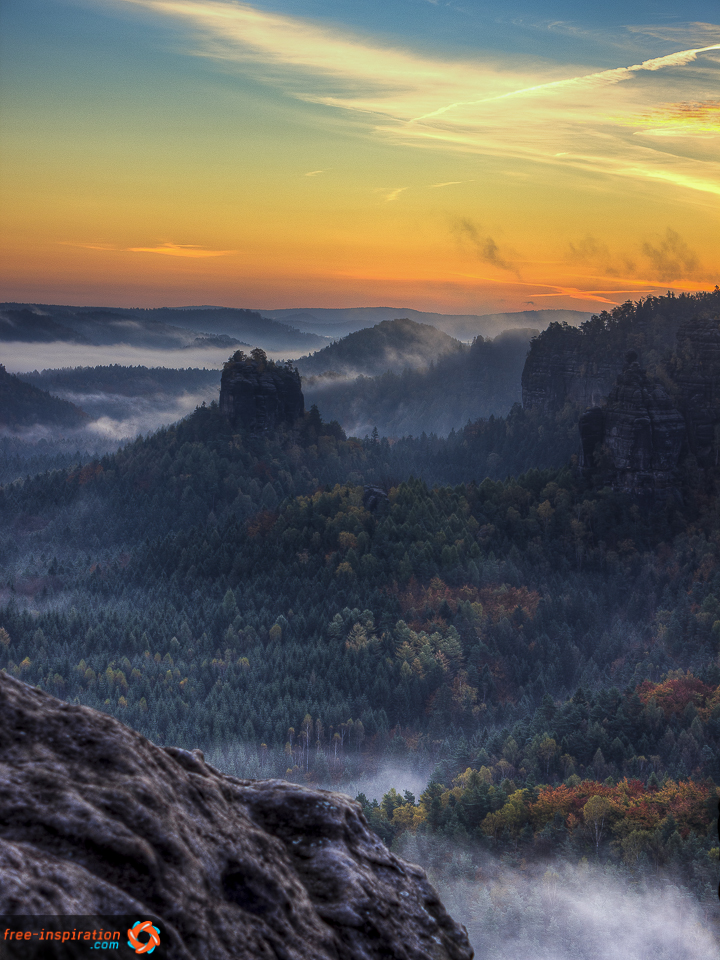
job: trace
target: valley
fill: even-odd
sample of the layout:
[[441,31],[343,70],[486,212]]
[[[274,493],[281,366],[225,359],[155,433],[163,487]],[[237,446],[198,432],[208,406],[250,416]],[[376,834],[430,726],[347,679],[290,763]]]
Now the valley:
[[[356,795],[371,826],[391,849],[421,862],[470,928],[475,946],[511,958],[552,922],[584,958],[587,941],[566,926],[580,908],[569,893],[583,875],[611,898],[626,897],[625,925],[664,896],[671,912],[684,902],[709,931],[717,892],[717,799],[720,780],[720,564],[715,443],[720,369],[704,347],[702,418],[682,386],[689,330],[718,331],[718,290],[694,297],[658,298],[598,316],[578,329],[556,323],[531,341],[513,333],[454,347],[427,365],[348,381],[350,390],[368,381],[391,406],[393,378],[417,390],[484,396],[488,404],[509,390],[497,413],[444,432],[387,439],[379,430],[353,437],[322,393],[298,394],[303,361],[280,364],[262,350],[236,351],[219,372],[108,368],[32,374],[32,383],[66,391],[110,390],[133,397],[200,385],[217,393],[183,419],[111,451],[6,482],[0,489],[0,664],[8,673],[63,699],[104,711],[161,745],[203,750],[210,764],[235,777],[279,777],[301,785],[330,787]],[[612,434],[612,416],[638,418],[627,400],[613,399],[612,380],[629,362],[664,390],[679,425],[677,450],[661,478],[643,434]],[[610,438],[590,447],[578,427],[588,401],[598,403]],[[364,337],[355,365],[387,362],[387,341]],[[681,950],[654,940],[656,956],[700,956],[689,933]],[[513,891],[491,924],[488,892],[499,885]],[[512,919],[520,909],[531,912],[520,926]]]

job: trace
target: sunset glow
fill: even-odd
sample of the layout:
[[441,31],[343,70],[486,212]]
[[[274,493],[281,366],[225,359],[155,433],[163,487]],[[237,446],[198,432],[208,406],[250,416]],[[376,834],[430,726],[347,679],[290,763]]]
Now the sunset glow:
[[405,305],[418,309],[477,313],[551,306],[593,310],[656,292],[707,289],[720,280],[720,24],[711,22],[715,4],[691,1],[669,19],[659,2],[657,23],[648,23],[645,3],[612,4],[594,19],[569,20],[567,2],[516,0],[502,8],[479,1],[462,10],[418,0],[366,7],[281,0],[273,5],[212,0],[6,0],[2,7],[1,279],[3,300],[126,305],[213,303],[247,307]]

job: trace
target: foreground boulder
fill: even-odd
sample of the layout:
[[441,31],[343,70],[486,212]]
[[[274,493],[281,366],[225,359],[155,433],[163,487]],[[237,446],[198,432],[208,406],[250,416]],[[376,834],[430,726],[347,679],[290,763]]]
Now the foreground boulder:
[[473,955],[465,930],[451,919],[421,869],[392,855],[370,830],[357,804],[341,794],[307,789],[278,780],[248,781],[226,776],[205,763],[201,752],[159,747],[116,720],[94,710],[62,702],[3,673],[0,677],[0,915],[151,915],[160,919],[166,956],[186,960],[373,960],[383,958],[398,960],[470,960]]

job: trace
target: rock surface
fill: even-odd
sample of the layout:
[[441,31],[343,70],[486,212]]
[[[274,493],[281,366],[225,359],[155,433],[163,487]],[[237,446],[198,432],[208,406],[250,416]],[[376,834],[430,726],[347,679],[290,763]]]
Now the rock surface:
[[716,317],[699,317],[682,323],[677,334],[677,345],[668,372],[677,387],[679,406],[685,417],[688,433],[689,446],[701,467],[717,466],[719,441],[716,431],[720,423],[720,320]]
[[568,402],[591,406],[599,405],[608,394],[622,365],[621,358],[613,362],[595,359],[581,352],[575,353],[561,349],[558,345],[558,350],[546,349],[532,349],[526,361],[521,378],[523,407],[537,409],[546,415],[558,412]]
[[159,747],[114,719],[88,708],[64,703],[3,673],[0,677],[0,915],[105,914],[151,914],[160,919],[169,956],[181,960],[309,960],[470,960],[473,954],[464,929],[449,917],[422,870],[392,855],[369,829],[358,805],[343,795],[300,787],[281,781],[247,781],[225,776],[204,762],[201,752]]
[[584,466],[591,467],[599,445],[605,460],[603,467],[614,486],[638,496],[665,499],[673,488],[681,455],[686,445],[687,432],[684,419],[661,384],[650,380],[640,367],[635,353],[628,353],[626,364],[604,406],[587,411],[579,421]]
[[277,427],[282,423],[290,424],[304,415],[304,400],[299,372],[289,365],[280,365],[268,360],[262,350],[253,350],[250,359],[241,352],[236,353],[224,366],[222,375],[219,405],[221,413],[229,419],[233,426],[246,429],[252,433],[264,433]]

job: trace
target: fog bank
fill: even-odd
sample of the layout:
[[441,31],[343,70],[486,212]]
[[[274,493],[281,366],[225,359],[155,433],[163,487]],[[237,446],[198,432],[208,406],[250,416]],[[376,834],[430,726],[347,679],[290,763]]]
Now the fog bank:
[[[220,369],[233,351],[226,347],[189,348],[173,350],[153,349],[130,346],[125,344],[96,346],[79,345],[59,341],[51,343],[33,343],[11,342],[0,344],[0,361],[10,373],[19,373],[47,368],[54,368],[118,364],[132,366],[180,368],[195,367]],[[301,354],[302,350],[286,351],[266,351],[269,357],[276,359],[294,359]]]

